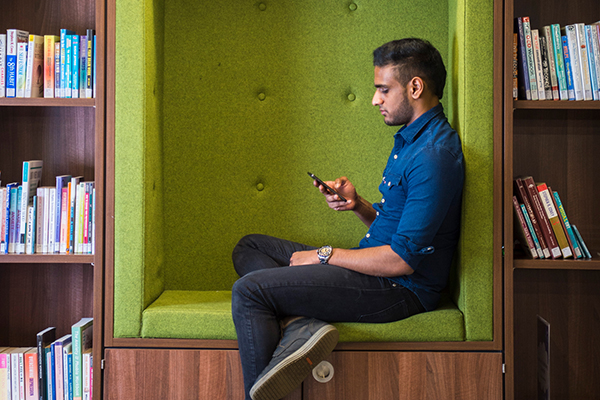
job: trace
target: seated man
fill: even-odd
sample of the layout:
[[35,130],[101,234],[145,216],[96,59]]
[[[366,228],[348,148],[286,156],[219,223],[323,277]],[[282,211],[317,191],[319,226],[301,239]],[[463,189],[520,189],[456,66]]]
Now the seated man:
[[326,358],[337,344],[338,334],[331,322],[360,322],[379,323],[395,321],[436,308],[442,291],[447,284],[452,259],[458,240],[464,170],[460,139],[448,123],[440,102],[445,84],[446,72],[440,53],[429,43],[419,39],[404,39],[385,44],[374,51],[374,83],[376,88],[372,103],[379,108],[387,125],[402,126],[395,136],[395,142],[379,187],[382,197],[380,202],[372,204],[359,196],[353,184],[345,177],[325,183],[341,194],[345,201],[316,181],[330,208],[339,211],[352,210],[369,229],[356,249],[342,249],[325,246],[318,248],[262,235],[250,235],[243,238],[233,251],[234,266],[241,278],[233,285],[232,312],[237,334],[244,378],[246,400],[277,400],[293,391],[320,361]]

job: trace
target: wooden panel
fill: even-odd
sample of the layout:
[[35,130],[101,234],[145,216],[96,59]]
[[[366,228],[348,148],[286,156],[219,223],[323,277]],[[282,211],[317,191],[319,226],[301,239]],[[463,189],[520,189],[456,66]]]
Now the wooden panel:
[[57,338],[70,332],[71,325],[78,321],[82,316],[92,316],[93,274],[93,267],[88,264],[0,264],[0,331],[0,344],[10,346],[36,346],[36,333],[50,326],[55,326],[57,330]]
[[0,14],[0,30],[5,31],[14,28],[25,30],[33,34],[44,35],[58,35],[61,28],[65,28],[73,30],[82,35],[86,29],[95,27],[95,1],[67,0],[54,1],[24,0],[2,0],[2,11]]
[[522,270],[516,270],[514,283],[515,297],[514,321],[515,327],[514,339],[515,349],[515,399],[537,398],[537,344],[536,327],[538,314],[550,323],[551,339],[551,390],[552,398],[565,399],[586,399],[597,398],[597,382],[600,375],[600,347],[594,344],[600,342],[600,271]]
[[392,352],[334,352],[328,360],[334,366],[334,374],[331,381],[323,384],[311,379],[306,380],[304,384],[304,399],[335,400],[425,399],[448,400],[460,399],[464,400],[473,399],[481,400],[492,399],[502,399],[502,353],[492,353]]
[[[151,400],[200,399],[221,400],[240,399],[244,397],[242,372],[238,352],[229,350],[172,350],[150,349],[106,349],[105,356],[104,392],[106,400]],[[284,400],[301,400],[301,387],[287,397]]]

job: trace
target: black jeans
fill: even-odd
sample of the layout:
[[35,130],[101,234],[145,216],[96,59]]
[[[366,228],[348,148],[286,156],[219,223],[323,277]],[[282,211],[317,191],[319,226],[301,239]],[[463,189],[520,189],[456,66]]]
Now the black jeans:
[[237,334],[245,385],[246,399],[250,399],[248,392],[264,368],[268,365],[280,339],[280,329],[279,320],[289,316],[306,316],[329,322],[357,322],[380,323],[400,320],[425,310],[414,293],[389,279],[367,275],[336,266],[319,264],[289,267],[289,261],[293,252],[317,248],[263,235],[250,235],[241,239],[233,251],[234,267],[241,278],[234,284],[232,291],[232,312]]

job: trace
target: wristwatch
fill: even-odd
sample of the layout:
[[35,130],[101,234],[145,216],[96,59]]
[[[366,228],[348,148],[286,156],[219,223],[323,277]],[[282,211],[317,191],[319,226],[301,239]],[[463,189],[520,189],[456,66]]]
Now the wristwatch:
[[333,248],[329,245],[325,245],[317,249],[317,254],[321,264],[328,264],[328,262],[331,257],[333,252]]

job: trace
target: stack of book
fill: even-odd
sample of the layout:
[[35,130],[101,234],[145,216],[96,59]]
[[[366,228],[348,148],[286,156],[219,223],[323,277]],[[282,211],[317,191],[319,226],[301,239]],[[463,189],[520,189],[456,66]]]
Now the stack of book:
[[533,29],[529,17],[518,17],[515,21],[515,27],[513,51],[513,99],[532,100],[600,100],[600,21],[590,25],[579,23],[570,24],[562,27],[557,24],[546,25],[540,29]]
[[92,352],[93,318],[82,318],[79,322],[72,326],[71,333],[56,340],[56,330],[53,326],[37,334],[37,347],[0,347],[0,400],[35,400],[91,400],[93,393],[93,359]]
[[61,29],[60,36],[50,35],[37,35],[18,29],[9,29],[6,34],[0,34],[0,97],[34,98],[38,97],[53,98],[95,98],[96,68],[96,37],[93,29],[88,29],[85,35],[81,36],[68,29]]
[[536,183],[531,175],[514,179],[514,188],[513,205],[515,220],[514,229],[516,242],[518,242],[529,257],[536,259],[555,259],[559,258],[590,259],[591,255],[576,226],[570,223],[559,195],[544,183]]
[[23,162],[23,183],[10,183],[0,189],[0,254],[50,254],[54,253],[69,254],[94,254],[95,242],[95,186],[93,181],[84,181],[82,176],[61,175],[56,177],[56,186],[40,186],[43,163],[40,159]]

